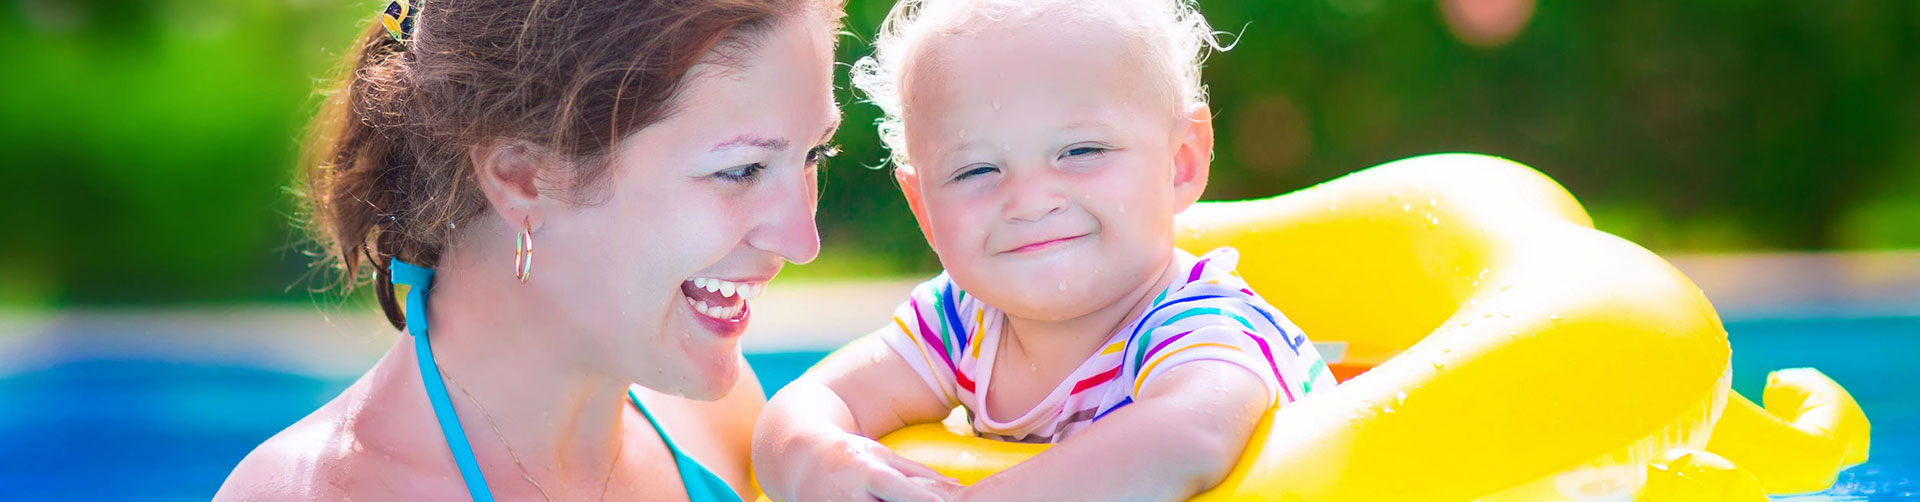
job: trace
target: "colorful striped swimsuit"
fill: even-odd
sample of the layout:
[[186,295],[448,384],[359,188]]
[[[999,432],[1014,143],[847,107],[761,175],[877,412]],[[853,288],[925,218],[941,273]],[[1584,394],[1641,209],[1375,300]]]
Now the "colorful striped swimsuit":
[[1035,407],[1013,421],[996,421],[983,412],[1004,318],[1001,312],[959,289],[944,273],[915,287],[909,300],[897,307],[892,326],[882,331],[881,338],[908,362],[935,393],[950,405],[966,407],[973,428],[982,438],[1031,443],[1055,443],[1132,402],[1146,383],[1182,363],[1204,360],[1222,361],[1244,367],[1262,378],[1278,402],[1290,402],[1336,384],[1324,361],[1302,331],[1256,294],[1235,272],[1239,253],[1231,248],[1220,248],[1200,257],[1175,249],[1183,276],[1160,294],[1142,316],[1109,337],[1101,350],[1084,362]]

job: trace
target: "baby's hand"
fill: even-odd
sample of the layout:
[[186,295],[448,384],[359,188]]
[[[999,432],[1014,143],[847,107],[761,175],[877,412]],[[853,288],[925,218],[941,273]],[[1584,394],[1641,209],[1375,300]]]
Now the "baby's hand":
[[831,501],[943,502],[954,499],[961,487],[957,482],[923,465],[898,455],[871,439],[850,434],[844,439],[811,457],[815,463],[814,476],[809,476],[796,487],[796,502]]

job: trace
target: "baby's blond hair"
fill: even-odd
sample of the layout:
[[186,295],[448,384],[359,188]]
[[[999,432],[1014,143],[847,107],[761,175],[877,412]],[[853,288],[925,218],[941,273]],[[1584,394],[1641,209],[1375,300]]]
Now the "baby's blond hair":
[[980,23],[1023,22],[1045,14],[1058,14],[1111,23],[1125,35],[1138,38],[1149,51],[1146,60],[1157,62],[1179,100],[1173,113],[1180,113],[1187,103],[1205,101],[1205,88],[1201,81],[1201,68],[1209,52],[1228,50],[1191,0],[899,0],[884,20],[874,41],[875,53],[856,62],[851,71],[852,84],[884,112],[876,126],[895,166],[907,165],[901,82],[909,59],[916,57],[917,46],[931,35],[960,33]]

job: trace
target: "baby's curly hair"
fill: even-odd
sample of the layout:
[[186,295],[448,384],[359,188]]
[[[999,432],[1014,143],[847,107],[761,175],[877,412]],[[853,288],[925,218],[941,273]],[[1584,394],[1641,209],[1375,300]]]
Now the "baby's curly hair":
[[1095,22],[1111,23],[1127,36],[1137,37],[1150,50],[1147,60],[1161,62],[1161,69],[1181,101],[1174,106],[1206,100],[1206,92],[1201,80],[1201,68],[1210,52],[1230,50],[1198,10],[1193,0],[899,0],[884,20],[875,39],[873,54],[856,62],[851,71],[852,84],[884,113],[877,123],[878,134],[890,153],[891,162],[897,167],[908,165],[904,129],[901,84],[908,61],[917,56],[917,46],[931,36],[963,33],[986,24],[1027,21],[1045,15],[1067,15]]

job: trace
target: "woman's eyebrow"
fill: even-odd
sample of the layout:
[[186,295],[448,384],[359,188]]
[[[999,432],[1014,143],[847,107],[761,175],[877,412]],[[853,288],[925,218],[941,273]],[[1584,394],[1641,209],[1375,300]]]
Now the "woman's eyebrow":
[[750,134],[743,134],[716,145],[709,152],[716,152],[738,148],[751,147],[774,151],[782,151],[790,147],[790,142],[783,138],[772,138]]
[[[741,134],[729,140],[716,144],[709,153],[739,148],[757,148],[772,151],[784,151],[790,147],[791,142],[784,138],[776,138],[750,134]],[[837,119],[826,127],[821,137],[823,142],[831,138],[838,128],[841,122]]]

